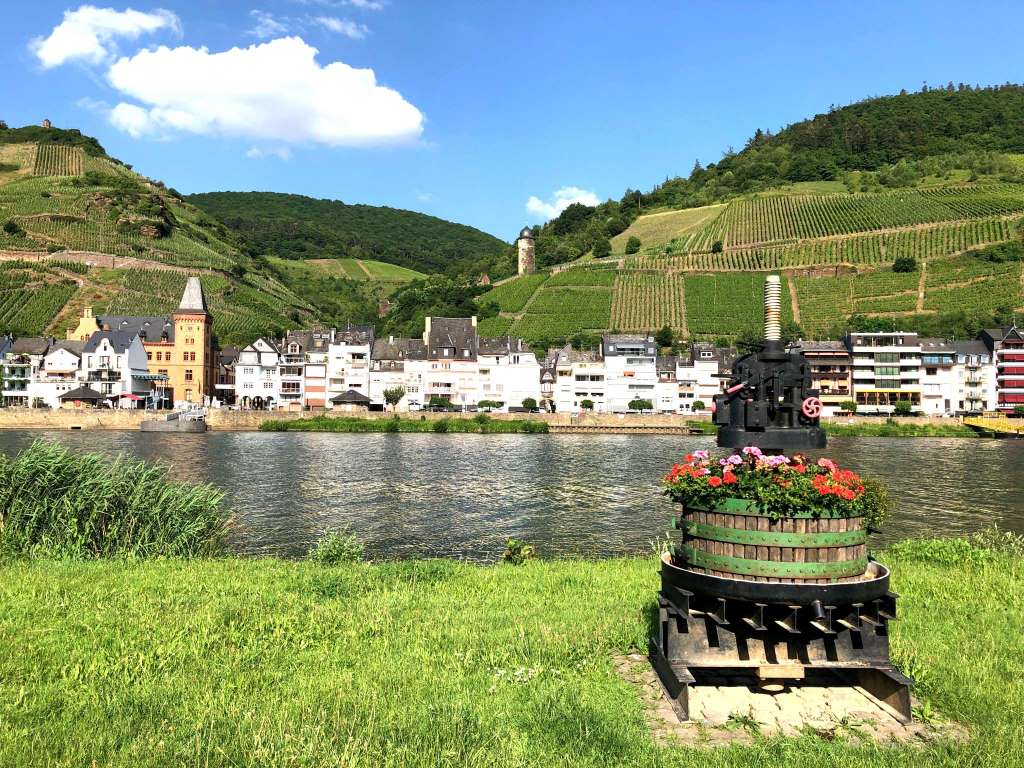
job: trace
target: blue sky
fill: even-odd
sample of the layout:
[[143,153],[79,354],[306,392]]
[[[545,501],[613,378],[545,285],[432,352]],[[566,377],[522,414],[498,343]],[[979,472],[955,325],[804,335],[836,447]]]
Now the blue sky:
[[0,118],[15,126],[49,117],[57,126],[80,128],[139,171],[188,193],[217,190],[272,190],[417,210],[479,227],[509,241],[525,222],[540,222],[566,200],[618,198],[627,187],[648,188],[669,176],[688,173],[695,159],[714,162],[729,145],[739,148],[756,127],[775,129],[838,104],[928,84],[1020,82],[1024,57],[1018,31],[1024,27],[1024,5],[986,1],[969,11],[953,3],[668,2],[519,2],[396,0],[293,0],[144,3],[82,5],[38,0],[7,14],[0,35]]

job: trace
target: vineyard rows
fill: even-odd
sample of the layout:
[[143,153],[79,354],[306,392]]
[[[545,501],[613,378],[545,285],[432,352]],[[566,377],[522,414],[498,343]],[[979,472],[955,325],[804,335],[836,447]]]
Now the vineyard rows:
[[680,275],[667,276],[661,273],[623,272],[616,281],[612,305],[610,328],[623,331],[655,331],[667,325],[678,331],[684,330],[686,321],[686,309],[684,301],[684,278]]
[[68,281],[64,281],[30,289],[21,288],[0,291],[0,333],[9,333],[15,336],[41,335],[57,314],[76,291],[75,283]]
[[[760,328],[763,320],[763,294],[764,274],[732,274],[728,275],[697,275],[685,277],[686,317],[689,333],[695,337],[734,336],[743,329]],[[786,277],[782,277],[783,322],[792,322],[792,314]]]
[[529,312],[513,324],[511,332],[527,340],[564,338],[587,330],[603,330],[609,327],[613,291],[605,288],[587,288],[545,288],[540,290],[530,306]]
[[960,219],[998,216],[1024,211],[1024,188],[1009,183],[983,187],[891,192],[859,195],[770,196],[732,202],[721,218],[726,247],[845,234]]
[[33,170],[33,176],[80,176],[83,172],[83,151],[79,148],[65,145],[49,144],[42,144],[37,147]]
[[615,271],[607,269],[592,269],[580,267],[574,267],[552,275],[545,283],[545,287],[568,286],[597,286],[610,287],[615,284]]
[[767,270],[844,264],[863,265],[880,265],[890,263],[900,256],[911,256],[920,260],[943,257],[988,243],[1002,242],[1013,237],[1016,228],[1024,219],[983,219],[895,232],[854,236],[838,239],[786,244],[734,250],[716,254],[706,253],[665,256],[643,256],[626,261],[626,266],[641,269],[674,269],[700,271],[736,271]]
[[510,317],[494,316],[480,321],[478,325],[478,332],[481,337],[488,338],[507,335],[514,320]]
[[520,312],[536,291],[549,277],[544,273],[521,276],[488,291],[479,297],[479,302],[496,302],[503,312]]

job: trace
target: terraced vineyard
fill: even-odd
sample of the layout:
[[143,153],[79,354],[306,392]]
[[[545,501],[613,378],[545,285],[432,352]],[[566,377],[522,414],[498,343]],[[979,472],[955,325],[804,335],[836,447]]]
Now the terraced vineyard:
[[[5,283],[0,290],[0,333],[7,333],[17,336],[37,335],[43,332],[76,291],[76,286],[71,280],[38,284],[31,287],[16,287],[11,283]],[[5,277],[11,276],[0,272]]]
[[538,290],[529,307],[529,311],[512,324],[511,333],[529,340],[565,338],[586,331],[603,330],[609,328],[612,299],[612,290],[608,288],[593,287],[585,288],[545,288]]
[[37,147],[33,168],[33,174],[37,176],[78,176],[83,173],[84,153],[80,148],[56,144],[44,144]]
[[520,276],[486,292],[479,297],[479,301],[497,303],[501,311],[512,313],[521,311],[540,286],[544,284],[549,277],[545,272],[536,274]]
[[1024,212],[1024,191],[1017,185],[1002,184],[976,187],[927,190],[907,190],[874,194],[795,196],[776,195],[736,201],[730,204],[721,217],[724,244],[729,247],[807,238],[814,238],[962,219],[980,218]]
[[[743,329],[760,327],[763,317],[763,286],[765,273],[712,275],[694,275],[685,277],[686,306],[686,319],[690,335],[699,338],[710,338],[722,336],[733,336]],[[789,296],[787,278],[782,277],[783,322],[791,322],[793,317]]]
[[679,274],[666,275],[659,272],[622,272],[616,280],[611,316],[611,328],[616,330],[647,332],[667,326],[680,333],[686,332],[686,313],[684,295],[684,277]]

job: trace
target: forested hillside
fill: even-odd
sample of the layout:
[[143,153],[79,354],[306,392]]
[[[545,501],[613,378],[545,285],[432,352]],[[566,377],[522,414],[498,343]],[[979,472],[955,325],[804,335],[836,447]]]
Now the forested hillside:
[[378,260],[425,272],[508,275],[514,271],[509,244],[474,228],[412,211],[366,205],[354,205],[335,200],[323,200],[297,195],[266,192],[215,192],[192,195],[188,200],[227,225],[256,253],[292,259],[352,258]]
[[674,176],[647,192],[629,189],[619,198],[595,207],[572,205],[556,218],[536,230],[538,262],[542,265],[558,264],[591,253],[602,256],[611,250],[609,240],[624,232],[638,216],[660,211],[695,208],[766,193],[785,194],[789,187],[795,192],[856,194],[974,182],[1013,183],[1024,181],[1024,164],[1017,155],[1024,152],[1024,87],[1014,84],[982,89],[952,82],[945,87],[864,100],[788,126],[777,133],[758,129],[739,152],[728,149],[719,161],[704,167],[697,162],[688,176]]

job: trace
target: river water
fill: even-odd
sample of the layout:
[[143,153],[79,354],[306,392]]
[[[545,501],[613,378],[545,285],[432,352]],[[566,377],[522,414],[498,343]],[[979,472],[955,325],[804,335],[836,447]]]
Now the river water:
[[[120,452],[169,464],[178,478],[214,483],[224,489],[234,518],[229,544],[241,554],[295,556],[305,553],[326,529],[347,528],[364,540],[373,558],[437,556],[489,561],[499,555],[507,537],[534,543],[542,556],[606,556],[651,551],[652,541],[664,536],[673,509],[659,494],[659,479],[677,458],[697,448],[714,449],[713,438],[673,436],[257,433],[217,433],[180,435],[134,432],[0,431],[0,452],[14,453],[39,438],[55,440],[78,449]],[[873,546],[908,537],[954,535],[993,525],[1024,534],[1024,440],[833,438],[827,452],[841,464],[888,482],[899,507]]]

